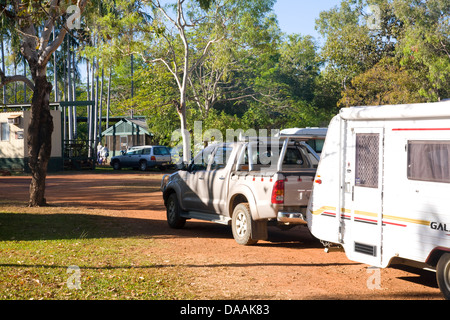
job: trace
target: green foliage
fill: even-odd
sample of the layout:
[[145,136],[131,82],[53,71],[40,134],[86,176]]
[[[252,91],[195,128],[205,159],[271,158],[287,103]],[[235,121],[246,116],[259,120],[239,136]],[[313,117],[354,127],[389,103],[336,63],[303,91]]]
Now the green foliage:
[[368,70],[384,57],[392,55],[394,50],[394,45],[397,39],[398,33],[397,27],[399,23],[392,13],[390,2],[389,0],[381,0],[375,2],[380,8],[381,17],[377,17],[377,30],[369,29],[368,22],[370,15],[370,10],[369,5],[374,4],[374,1],[366,0],[343,0],[339,8],[334,8],[328,11],[322,12],[317,22],[318,31],[327,39],[321,53],[323,58],[326,62],[328,68],[334,69],[334,73],[338,76],[344,90],[348,80],[355,76]]
[[423,81],[418,81],[417,77],[412,76],[411,71],[399,65],[398,61],[392,58],[383,59],[368,71],[353,78],[350,88],[344,92],[343,96],[339,103],[343,107],[353,106],[372,105],[401,104],[415,103],[427,101],[420,93],[420,88]]
[[448,98],[450,95],[450,2],[446,0],[414,1],[397,0],[395,2],[397,15],[404,21],[404,31],[402,39],[398,46],[399,53],[402,58],[401,63],[406,66],[415,66],[420,65],[422,70],[422,74],[426,76],[427,80],[421,90],[422,94],[432,100],[436,100],[440,98]]
[[[325,79],[335,79],[340,82],[340,106],[404,103],[410,103],[426,101],[435,101],[449,97],[450,75],[450,7],[448,0],[415,1],[405,0],[343,0],[340,6],[322,13],[317,21],[317,27],[326,40],[321,54],[327,67],[321,72]],[[375,14],[370,15],[369,5],[376,5],[379,10],[376,16],[376,29],[367,23]]]

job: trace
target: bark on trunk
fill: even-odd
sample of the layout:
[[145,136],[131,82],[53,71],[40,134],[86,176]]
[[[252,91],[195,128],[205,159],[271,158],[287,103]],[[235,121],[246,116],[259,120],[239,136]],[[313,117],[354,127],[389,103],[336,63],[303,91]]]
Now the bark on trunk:
[[37,207],[47,205],[45,197],[45,185],[47,169],[51,154],[51,139],[54,127],[53,124],[53,119],[50,112],[49,102],[50,94],[52,90],[52,85],[47,80],[47,76],[35,77],[35,87],[32,100],[31,115],[28,131],[28,136],[29,166],[31,171],[32,179],[30,186],[30,194],[29,207]]
[[180,104],[177,108],[177,112],[180,118],[181,131],[183,147],[183,162],[186,163],[190,163],[191,159],[190,142],[190,134],[188,130],[187,131],[186,110],[186,104],[184,98],[182,98]]

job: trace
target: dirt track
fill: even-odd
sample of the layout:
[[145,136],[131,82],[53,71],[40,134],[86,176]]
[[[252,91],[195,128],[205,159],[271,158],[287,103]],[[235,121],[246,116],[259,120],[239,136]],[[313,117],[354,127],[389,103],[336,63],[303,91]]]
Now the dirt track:
[[[46,199],[53,206],[68,206],[107,210],[109,216],[133,219],[137,234],[142,233],[153,238],[160,244],[151,249],[164,263],[185,267],[192,275],[191,284],[193,292],[202,299],[268,299],[285,300],[324,299],[402,300],[411,299],[425,300],[442,299],[433,272],[404,268],[391,268],[380,271],[380,288],[369,289],[370,279],[376,274],[365,265],[348,260],[343,252],[325,254],[321,244],[309,234],[308,229],[297,227],[288,231],[282,231],[274,227],[269,228],[269,240],[260,242],[256,246],[248,247],[239,246],[233,239],[230,228],[220,225],[198,221],[188,221],[184,230],[171,230],[165,220],[165,212],[159,187],[162,174],[158,172],[139,173],[125,171],[120,173],[92,174],[83,172],[60,175],[50,175],[47,179]],[[30,177],[11,177],[0,177],[0,200],[10,199],[27,202]]]

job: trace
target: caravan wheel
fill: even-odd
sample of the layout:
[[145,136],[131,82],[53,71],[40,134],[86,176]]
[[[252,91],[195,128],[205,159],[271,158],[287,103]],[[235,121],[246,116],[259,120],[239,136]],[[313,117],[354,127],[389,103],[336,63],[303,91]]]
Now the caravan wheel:
[[445,253],[440,259],[438,263],[436,271],[437,273],[437,280],[439,287],[445,298],[445,299],[450,300],[450,253]]

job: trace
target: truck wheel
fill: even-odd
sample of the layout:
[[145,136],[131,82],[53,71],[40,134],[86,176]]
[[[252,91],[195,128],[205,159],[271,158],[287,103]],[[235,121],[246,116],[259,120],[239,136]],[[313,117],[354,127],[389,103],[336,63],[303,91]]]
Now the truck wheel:
[[438,285],[446,300],[450,300],[450,253],[445,253],[440,259],[437,266],[436,270],[436,274]]
[[172,193],[167,200],[166,204],[167,214],[167,221],[170,227],[174,229],[179,229],[183,228],[186,222],[186,219],[181,217],[181,211],[176,193]]
[[232,225],[232,230],[233,236],[237,243],[241,245],[252,245],[257,243],[258,241],[252,239],[252,218],[250,212],[250,208],[247,203],[243,203],[236,206],[233,212]]

